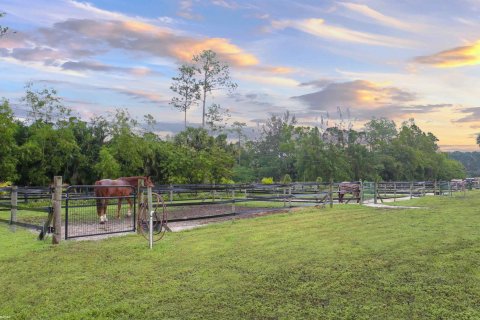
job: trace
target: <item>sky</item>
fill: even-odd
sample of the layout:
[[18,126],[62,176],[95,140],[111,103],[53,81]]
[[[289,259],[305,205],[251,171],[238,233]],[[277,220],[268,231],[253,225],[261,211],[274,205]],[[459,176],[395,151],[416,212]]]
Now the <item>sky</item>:
[[[366,0],[362,1],[214,0],[155,1],[99,0],[85,2],[78,0],[0,0],[0,11],[7,15],[0,19],[0,25],[15,31],[0,39],[0,96],[9,99],[19,117],[26,108],[21,102],[26,82],[33,82],[37,88],[55,88],[66,104],[85,119],[97,115],[111,113],[117,108],[127,108],[131,115],[141,120],[145,114],[152,114],[158,122],[157,133],[165,135],[183,130],[183,114],[168,104],[174,95],[170,87],[180,65],[191,62],[192,56],[208,49],[215,51],[219,59],[230,66],[232,78],[239,86],[232,94],[216,90],[207,103],[217,103],[231,111],[230,123],[240,121],[255,129],[269,117],[289,111],[295,115],[299,124],[309,126],[333,125],[342,119],[358,128],[373,117],[387,117],[399,124],[413,117],[422,130],[431,132],[438,138],[441,151],[478,151],[475,137],[480,131],[480,18],[480,0],[414,0],[392,1]],[[189,125],[201,124],[201,108],[196,106],[186,113]]]

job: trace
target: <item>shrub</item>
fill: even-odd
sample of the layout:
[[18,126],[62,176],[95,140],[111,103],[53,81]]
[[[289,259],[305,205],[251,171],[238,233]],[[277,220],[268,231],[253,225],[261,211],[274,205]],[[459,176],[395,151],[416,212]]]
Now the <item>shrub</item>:
[[264,184],[273,184],[273,177],[264,177],[263,179],[262,177],[261,183]]
[[283,177],[281,182],[283,183],[281,184],[288,184],[292,182],[292,180],[289,174],[285,174],[284,177]]
[[222,177],[220,181],[220,184],[235,184],[235,180],[234,182],[233,180]]

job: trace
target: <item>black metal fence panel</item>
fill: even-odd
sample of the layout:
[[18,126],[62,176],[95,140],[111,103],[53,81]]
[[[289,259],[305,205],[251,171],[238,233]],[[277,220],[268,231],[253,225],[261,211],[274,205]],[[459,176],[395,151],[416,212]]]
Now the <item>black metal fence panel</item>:
[[134,232],[136,229],[136,207],[137,197],[136,188],[131,186],[71,186],[67,188],[65,199],[65,239],[110,234],[115,233]]

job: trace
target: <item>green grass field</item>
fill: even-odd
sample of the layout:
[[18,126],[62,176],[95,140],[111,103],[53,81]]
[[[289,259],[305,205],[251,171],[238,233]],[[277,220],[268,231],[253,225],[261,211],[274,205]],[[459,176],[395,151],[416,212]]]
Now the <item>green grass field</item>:
[[150,251],[143,237],[134,235],[98,241],[64,242],[56,247],[35,240],[37,235],[21,229],[12,234],[6,225],[0,225],[0,317],[14,319],[355,319],[480,319],[480,192],[469,192],[466,197],[428,197],[407,201],[401,204],[421,206],[428,209],[399,210],[376,209],[352,205],[339,205],[331,209],[308,208],[285,214],[231,221],[184,232],[169,234]]

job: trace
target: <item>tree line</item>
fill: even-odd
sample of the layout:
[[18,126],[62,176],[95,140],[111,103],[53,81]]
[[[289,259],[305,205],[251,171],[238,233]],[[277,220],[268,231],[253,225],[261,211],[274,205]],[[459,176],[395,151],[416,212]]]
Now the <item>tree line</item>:
[[464,166],[469,177],[480,177],[480,152],[465,152],[455,151],[455,152],[448,153],[450,157],[462,163]]
[[439,151],[436,138],[433,134],[423,132],[411,119],[398,126],[391,120],[382,118],[369,120],[361,130],[355,130],[343,121],[329,127],[307,127],[298,125],[294,116],[287,112],[281,116],[273,116],[266,120],[254,138],[246,138],[244,124],[236,122],[228,128],[214,131],[203,128],[188,127],[178,134],[162,138],[155,134],[155,118],[148,114],[140,121],[132,117],[127,110],[119,109],[107,116],[97,116],[87,121],[73,115],[71,109],[66,107],[56,91],[51,88],[37,89],[29,83],[22,101],[28,112],[25,121],[15,117],[9,101],[4,99],[0,105],[0,180],[13,182],[19,185],[48,185],[54,175],[61,175],[69,184],[90,184],[99,179],[135,175],[149,175],[157,183],[231,183],[258,182],[265,178],[281,181],[287,176],[294,181],[392,180],[445,180],[465,177],[465,170],[462,164]]

